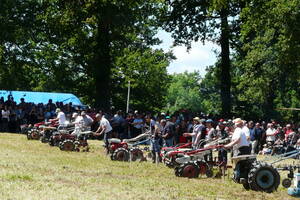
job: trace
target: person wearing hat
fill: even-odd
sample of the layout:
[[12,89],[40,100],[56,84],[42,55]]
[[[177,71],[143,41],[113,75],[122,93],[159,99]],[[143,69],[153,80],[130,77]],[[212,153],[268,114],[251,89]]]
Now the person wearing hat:
[[[194,143],[194,146],[197,147],[198,147],[198,146],[200,142],[201,141],[205,140],[207,136],[207,132],[206,121],[205,119],[200,119],[200,127],[198,128],[199,130],[199,134],[198,134],[196,139]],[[205,147],[203,146],[207,143],[203,142],[202,141],[201,147]]]
[[201,135],[203,129],[205,129],[205,126],[203,124],[203,119],[202,121],[199,117],[195,117],[194,119],[193,117],[193,124],[194,122],[193,128],[193,132],[191,133],[183,133],[183,136],[186,137],[190,137],[192,138],[192,142],[193,148],[196,148],[198,143],[202,138],[201,137],[202,133]]
[[56,118],[51,120],[51,121],[58,122],[60,126],[65,126],[66,122],[66,117],[64,112],[60,110],[62,109],[58,108],[55,110],[55,112],[57,116]]
[[211,119],[210,119],[206,120],[207,133],[206,138],[206,139],[208,142],[213,140],[215,138],[216,134],[216,132],[213,126],[212,127],[213,120]]
[[243,125],[243,120],[239,118],[236,119],[232,121],[235,125],[235,129],[232,137],[232,141],[228,144],[223,147],[226,148],[233,148],[233,156],[246,155],[250,154],[251,152],[250,145],[249,147],[249,142],[246,137],[245,133],[242,131]]
[[[105,143],[105,147],[108,148],[108,139],[111,138],[112,130],[112,128],[109,122],[105,117],[103,114],[104,113],[101,113],[97,114],[97,116],[100,120],[99,126],[95,133],[95,136],[100,137],[98,136],[104,135],[103,139]],[[107,155],[109,152],[110,151],[107,151]]]
[[78,133],[82,131],[89,131],[91,128],[91,126],[94,120],[88,115],[87,115],[85,111],[82,111],[80,115],[81,116],[77,116],[74,123],[75,125],[75,129],[74,133]]

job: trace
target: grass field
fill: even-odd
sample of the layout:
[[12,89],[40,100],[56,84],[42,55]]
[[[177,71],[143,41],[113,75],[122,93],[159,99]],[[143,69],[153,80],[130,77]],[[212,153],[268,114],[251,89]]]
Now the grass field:
[[89,141],[91,148],[91,152],[64,152],[55,147],[51,147],[38,141],[28,141],[24,135],[10,134],[1,133],[0,136],[0,156],[1,160],[0,165],[0,200],[18,200],[33,199],[42,200],[53,199],[74,200],[80,199],[84,200],[97,199],[116,199],[120,200],[129,199],[181,199],[185,200],[190,199],[194,200],[211,199],[279,199],[294,199],[287,195],[287,190],[280,186],[277,192],[270,194],[243,190],[242,185],[236,184],[228,178],[222,179],[188,179],[175,177],[173,170],[166,167],[162,164],[157,166],[151,162],[135,163],[113,162],[105,154],[100,142],[98,141]]

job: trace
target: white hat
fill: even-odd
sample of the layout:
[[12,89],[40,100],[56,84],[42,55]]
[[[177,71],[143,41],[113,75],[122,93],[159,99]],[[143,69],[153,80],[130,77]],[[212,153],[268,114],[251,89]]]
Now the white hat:
[[244,122],[243,121],[241,118],[237,118],[233,120],[234,125],[235,124],[239,124]]

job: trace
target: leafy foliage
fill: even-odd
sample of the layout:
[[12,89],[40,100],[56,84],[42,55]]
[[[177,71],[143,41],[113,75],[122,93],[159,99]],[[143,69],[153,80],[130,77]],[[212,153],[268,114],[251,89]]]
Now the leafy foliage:
[[172,113],[179,110],[184,109],[185,109],[189,110],[193,112],[197,112],[201,111],[201,105],[200,88],[201,76],[200,78],[199,72],[187,73],[189,72],[183,72],[185,73],[177,74],[173,74],[172,77],[170,85],[169,85],[167,94],[166,99],[168,103],[166,108],[165,109],[166,111],[170,111]]

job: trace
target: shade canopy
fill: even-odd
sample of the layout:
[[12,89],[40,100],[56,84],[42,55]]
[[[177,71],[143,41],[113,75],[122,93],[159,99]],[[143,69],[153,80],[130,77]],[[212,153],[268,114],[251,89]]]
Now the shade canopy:
[[8,95],[12,95],[17,104],[20,103],[20,99],[23,98],[25,99],[25,102],[31,102],[36,104],[40,103],[47,104],[50,98],[51,99],[53,103],[58,102],[62,102],[65,104],[67,104],[71,102],[73,105],[83,106],[83,105],[79,99],[79,98],[74,95],[70,93],[60,93],[44,92],[40,92],[20,91],[12,91],[0,90],[0,97],[4,97],[5,102],[7,99]]

